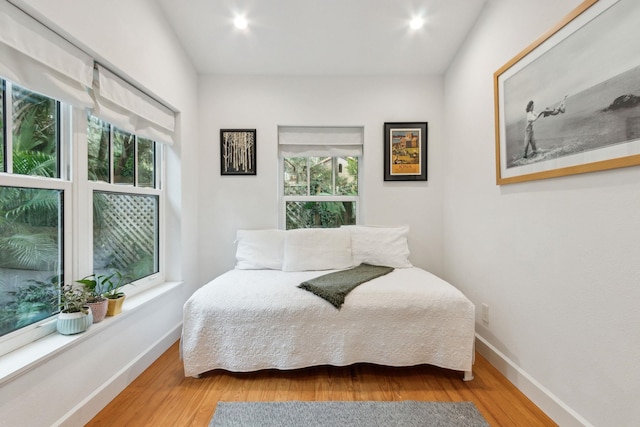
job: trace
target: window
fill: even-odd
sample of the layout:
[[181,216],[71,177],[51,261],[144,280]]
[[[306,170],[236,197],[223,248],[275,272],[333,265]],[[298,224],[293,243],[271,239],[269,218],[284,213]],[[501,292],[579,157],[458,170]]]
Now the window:
[[173,111],[95,62],[93,58],[7,2],[1,4],[0,60],[0,356],[56,330],[49,318],[58,312],[60,284],[73,282],[92,272],[104,273],[117,268],[136,284],[129,295],[164,281],[162,257],[164,193],[162,188],[163,144],[172,144],[175,138],[175,115]]
[[[162,145],[118,128],[79,109],[69,106],[1,79],[3,101],[0,109],[2,166],[0,177],[0,355],[53,331],[54,324],[43,327],[45,321],[58,313],[59,285],[74,282],[72,271],[90,271],[102,274],[118,269],[132,282],[155,275],[155,283],[160,281],[161,210],[163,193],[160,185]],[[72,162],[71,155],[71,118],[86,125],[86,141],[80,134],[81,143],[86,145],[87,162],[77,162],[86,165],[87,183],[70,180]],[[71,223],[71,191],[77,185],[81,194],[76,203],[92,204],[91,218],[79,219],[78,224],[92,224],[93,232]],[[92,265],[83,265],[81,259],[72,261],[69,256],[73,242],[78,240],[81,247],[92,252]]]
[[91,184],[93,209],[93,271],[99,274],[105,274],[117,270],[121,272],[130,280],[134,281],[159,272],[159,234],[160,226],[159,217],[161,190],[157,185],[159,165],[159,150],[155,142],[122,130],[90,114],[88,121],[88,167]]
[[52,99],[5,82],[8,91],[11,95],[12,125],[13,129],[12,136],[12,167],[6,170],[17,174],[28,175],[36,175],[55,178],[59,178],[59,128],[58,111],[59,103]]
[[337,227],[341,225],[351,225],[356,223],[356,213],[358,189],[358,157],[284,157],[284,177],[285,229],[320,227]]
[[2,161],[0,172],[4,173],[0,179],[0,337],[31,326],[57,313],[58,284],[63,281],[65,262],[65,201],[72,188],[63,173],[64,146],[70,142],[61,138],[62,120],[60,102],[28,90],[5,80],[0,80],[2,104],[0,110]]
[[362,154],[362,128],[280,127],[279,132],[279,146],[282,176],[281,196],[282,200],[282,222],[285,229],[325,227],[337,227],[343,225],[351,225],[357,223],[359,162]]
[[2,135],[3,161],[0,171],[23,175],[34,175],[55,178],[60,178],[59,157],[60,146],[59,133],[59,102],[45,96],[34,93],[4,80],[0,80],[0,85],[3,89],[1,99],[8,101],[2,103],[4,108],[0,107],[2,118],[3,130]]

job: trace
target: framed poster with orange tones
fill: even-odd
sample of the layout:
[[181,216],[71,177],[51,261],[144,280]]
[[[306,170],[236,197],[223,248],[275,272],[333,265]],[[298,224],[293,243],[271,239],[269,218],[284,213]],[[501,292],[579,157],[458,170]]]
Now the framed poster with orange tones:
[[427,181],[427,130],[428,126],[427,122],[389,122],[384,124],[384,181]]

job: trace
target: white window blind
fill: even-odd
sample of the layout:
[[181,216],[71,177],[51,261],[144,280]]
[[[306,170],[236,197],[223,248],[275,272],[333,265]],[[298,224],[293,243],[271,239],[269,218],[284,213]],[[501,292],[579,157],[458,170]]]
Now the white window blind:
[[91,86],[93,76],[93,59],[82,51],[8,2],[0,0],[0,76],[32,90],[67,103],[80,107],[90,107],[93,103],[87,91]]
[[93,85],[93,91],[95,103],[94,115],[123,129],[152,140],[169,144],[173,144],[175,137],[175,116],[174,112],[105,68],[97,64]]
[[278,133],[279,155],[282,157],[305,157],[328,156],[335,157],[362,156],[364,133],[363,127],[318,127],[296,126],[278,126]]

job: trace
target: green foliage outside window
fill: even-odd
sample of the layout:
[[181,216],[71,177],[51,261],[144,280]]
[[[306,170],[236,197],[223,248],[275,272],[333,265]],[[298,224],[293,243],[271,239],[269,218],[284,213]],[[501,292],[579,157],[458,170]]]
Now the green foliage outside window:
[[5,172],[4,151],[5,153],[4,131],[5,127],[4,126],[4,113],[3,109],[4,101],[3,103],[4,95],[4,81],[0,80],[0,172]]
[[[50,316],[58,310],[51,300],[60,292],[57,285],[62,275],[62,190],[0,186],[0,336]],[[54,100],[0,80],[2,88],[0,95],[0,171],[7,172],[5,154],[11,156],[12,164],[11,172],[16,175],[31,175],[60,178],[58,158],[59,148],[59,134],[58,103]],[[5,124],[10,121],[12,125],[12,150],[7,154]],[[4,110],[2,99],[11,102],[10,108]]]
[[143,138],[138,138],[138,186],[144,187],[155,188],[155,142],[151,140]]
[[109,162],[110,150],[109,146],[111,126],[107,123],[90,114],[88,114],[88,175],[90,180],[108,182],[110,181],[110,171]]
[[12,89],[13,125],[13,174],[36,175],[50,177],[59,177],[58,164],[58,103],[52,99],[26,90],[14,85]]
[[47,318],[57,313],[58,309],[57,299],[59,295],[59,290],[58,277],[54,276],[48,280],[42,281],[32,280],[28,280],[15,291],[5,291],[10,297],[2,304],[3,308],[0,312],[0,336],[39,321]]
[[342,225],[351,225],[355,224],[355,202],[347,201],[349,202],[286,202],[286,229],[305,228],[319,228],[338,227]]
[[159,205],[159,198],[155,196],[114,193],[94,191],[94,225],[93,246],[94,271],[99,274],[110,274],[114,269],[122,272],[132,281],[152,274],[158,271],[158,232],[157,221]]
[[134,185],[135,161],[134,153],[135,151],[135,138],[133,134],[118,129],[114,129],[113,135],[114,139],[113,143],[114,157],[114,183]]
[[[0,313],[0,336],[52,315],[55,311],[55,306],[51,305],[51,293],[57,293],[59,289],[51,284],[62,279],[62,242],[60,230],[61,219],[62,191],[54,190],[7,187],[1,186],[0,191]],[[47,299],[40,299],[44,294]]]
[[[89,180],[96,181],[110,182],[113,175],[113,183],[120,184],[134,185],[136,173],[138,178],[137,186],[155,188],[155,142],[149,139],[138,137],[128,132],[113,127],[108,123],[94,116],[88,115],[88,162]],[[113,150],[113,170],[110,166],[110,154]]]
[[[284,159],[284,196],[358,196],[358,159],[354,157],[298,157]],[[345,225],[355,224],[355,201],[327,201],[289,201],[285,203],[287,229],[321,227],[334,227]]]

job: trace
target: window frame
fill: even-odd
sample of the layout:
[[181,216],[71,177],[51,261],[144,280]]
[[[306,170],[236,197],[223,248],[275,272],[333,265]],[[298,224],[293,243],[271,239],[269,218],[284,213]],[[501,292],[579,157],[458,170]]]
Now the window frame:
[[[139,136],[128,130],[117,126],[105,120],[110,126],[109,145],[109,182],[101,181],[93,181],[88,178],[88,115],[85,114],[87,118],[84,133],[84,151],[77,156],[84,161],[84,175],[79,181],[81,205],[90,207],[87,216],[89,220],[84,226],[84,233],[78,233],[88,235],[81,244],[86,245],[83,249],[86,258],[82,264],[91,268],[83,268],[81,273],[76,277],[84,277],[93,273],[93,198],[94,192],[103,192],[127,195],[135,195],[154,196],[158,197],[158,272],[149,275],[132,282],[123,288],[126,295],[132,296],[165,282],[166,278],[166,264],[165,260],[166,246],[166,222],[165,218],[166,198],[164,181],[166,162],[165,148],[163,143],[155,141],[154,156],[154,179],[155,187],[145,187],[138,186],[138,140]],[[136,138],[134,149],[134,184],[115,183],[113,142],[115,129],[133,134]]]
[[[285,175],[285,158],[297,158],[328,157],[332,157],[332,186],[335,190],[336,175],[338,170],[337,158],[344,158],[345,156],[328,155],[324,156],[287,156],[279,155],[278,180],[278,193],[279,197],[278,206],[279,211],[278,220],[278,227],[281,229],[286,229],[286,202],[355,202],[355,220],[356,224],[360,224],[360,200],[363,156],[346,156],[358,158],[358,172],[357,176],[358,182],[358,187],[357,195],[352,196],[340,195],[285,195],[285,187],[284,183]],[[310,179],[311,171],[307,164],[306,172],[307,174],[307,193],[310,192]]]
[[[163,182],[166,176],[167,159],[164,144],[171,145],[176,139],[176,111],[100,65],[94,55],[86,52],[10,4],[2,10],[9,17],[7,33],[17,37],[1,37],[0,46],[12,50],[12,55],[0,64],[0,78],[3,82],[2,111],[4,118],[2,129],[2,141],[3,163],[8,161],[9,169],[0,169],[0,186],[62,191],[62,196],[58,203],[58,257],[63,265],[58,269],[65,283],[72,283],[93,271],[93,242],[85,236],[93,236],[93,208],[91,203],[93,192],[88,181],[87,146],[87,108],[108,114],[126,127],[132,126],[143,137],[156,141],[156,177],[154,190],[159,191],[157,213],[158,273],[140,280],[144,282],[128,291],[129,296],[164,282],[166,267],[166,241],[167,233],[165,219],[168,201]],[[8,98],[5,82],[15,84],[28,91],[45,96],[56,101],[57,135],[57,174],[55,178],[13,174],[13,156],[15,149],[13,137],[13,95],[10,89]],[[55,331],[56,315],[0,336],[0,356],[26,345],[25,354],[43,349],[34,340]],[[40,342],[60,341],[55,336]],[[142,300],[154,291],[135,299]],[[118,188],[109,188],[109,192],[118,192]],[[146,187],[143,195],[153,191]],[[129,193],[139,191],[128,188]]]
[[[72,245],[67,243],[73,241],[75,230],[73,206],[73,196],[74,188],[71,173],[71,148],[75,138],[72,134],[72,126],[73,114],[70,107],[58,101],[57,113],[58,127],[58,161],[59,177],[55,178],[35,175],[28,175],[14,174],[11,165],[13,158],[13,112],[12,103],[7,102],[7,87],[12,88],[12,83],[0,77],[4,82],[3,87],[4,93],[3,97],[5,157],[8,166],[4,172],[0,172],[0,186],[62,191],[62,204],[61,208],[62,222],[62,274],[64,278],[72,277],[74,265],[73,260]],[[56,314],[11,332],[0,337],[0,356],[46,336],[56,331]]]
[[[69,283],[93,273],[93,191],[104,191],[112,193],[158,196],[158,255],[158,272],[137,280],[124,287],[123,291],[129,296],[134,296],[164,283],[166,279],[166,208],[167,200],[165,188],[166,165],[165,144],[155,141],[154,158],[154,177],[155,187],[143,187],[94,181],[88,180],[88,116],[85,108],[77,107],[58,101],[58,157],[59,178],[29,175],[19,175],[8,171],[0,172],[0,186],[55,190],[62,190],[62,257],[64,282]],[[0,356],[4,355],[56,332],[56,314],[0,337]],[[4,142],[5,158],[12,160],[12,134],[13,118],[11,106],[4,103],[3,109],[6,120],[4,122]],[[136,166],[135,182],[137,185],[138,175]],[[3,101],[7,99],[5,90]],[[134,160],[138,161],[137,151]],[[113,173],[109,178],[113,182]]]

